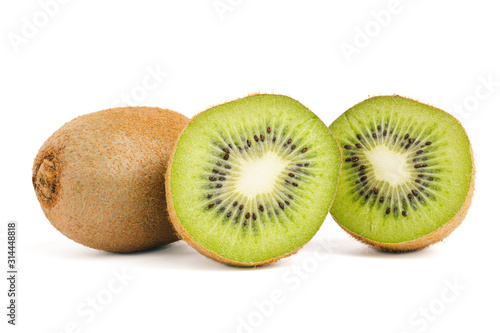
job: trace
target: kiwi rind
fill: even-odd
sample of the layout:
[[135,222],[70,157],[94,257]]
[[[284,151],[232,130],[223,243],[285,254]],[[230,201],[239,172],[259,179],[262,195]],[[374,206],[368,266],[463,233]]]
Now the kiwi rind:
[[[469,186],[465,197],[460,208],[452,218],[435,230],[420,237],[406,241],[398,242],[382,242],[371,239],[353,231],[343,225],[335,215],[333,205],[330,213],[335,221],[347,232],[354,238],[381,251],[390,252],[404,252],[420,250],[428,246],[441,241],[451,234],[463,221],[471,204],[475,183],[475,172],[476,172],[473,153],[468,136],[460,121],[442,110],[409,98],[403,97],[396,95],[390,96],[379,96],[373,97],[361,102],[350,109],[348,111],[354,108],[358,105],[374,99],[400,99],[424,105],[428,107],[444,113],[453,119],[457,123],[462,130],[467,140],[471,163],[471,169]],[[330,127],[335,137],[335,131],[332,130],[333,124]]]
[[43,144],[34,160],[32,178],[34,188],[44,214],[56,229],[74,241],[91,248],[112,252],[131,252],[144,250],[168,244],[179,239],[169,220],[165,199],[164,175],[169,154],[178,136],[190,119],[172,110],[150,107],[124,107],[100,111],[81,116],[67,123],[59,129]]
[[[215,252],[204,246],[189,233],[183,225],[176,212],[172,193],[171,180],[173,161],[177,151],[178,145],[180,141],[177,141],[172,151],[165,176],[166,180],[165,184],[167,196],[167,205],[171,221],[176,231],[181,237],[185,241],[196,250],[207,257],[228,265],[252,267],[269,264],[276,261],[293,254],[300,250],[307,242],[306,242],[299,247],[281,255],[265,260],[248,262],[234,259],[223,256]],[[254,94],[237,100],[222,104],[220,106],[233,102],[244,100],[249,97],[262,98],[275,98],[273,97],[292,99],[286,96]],[[338,164],[340,170],[341,161],[342,161],[340,148],[335,138],[332,135],[331,138],[335,144],[339,158]],[[193,117],[190,122],[196,121],[197,116]],[[335,194],[335,190],[332,199],[328,204],[329,208]],[[338,181],[338,176],[335,180],[335,188]],[[208,111],[218,106],[216,106],[206,110]],[[329,136],[332,133],[328,130]],[[184,130],[185,130],[190,126],[188,125]]]

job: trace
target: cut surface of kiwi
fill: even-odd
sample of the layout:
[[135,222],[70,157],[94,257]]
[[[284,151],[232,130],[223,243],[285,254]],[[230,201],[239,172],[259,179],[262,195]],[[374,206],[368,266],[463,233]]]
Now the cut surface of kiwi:
[[322,224],[333,200],[341,163],[340,150],[332,134],[316,115],[294,99],[278,95],[254,95],[211,108],[193,118],[178,140],[166,177],[167,195],[167,204],[174,226],[183,239],[200,252],[213,259],[232,265],[254,266],[268,263],[295,252],[310,240]]
[[462,221],[469,207],[474,187],[474,166],[471,148],[466,132],[456,119],[442,110],[400,96],[381,96],[368,99],[352,107],[331,124],[330,129],[338,141],[343,153],[343,162],[337,194],[331,209],[332,216],[342,227],[357,239],[383,250],[396,251],[416,250],[441,240],[453,231]]

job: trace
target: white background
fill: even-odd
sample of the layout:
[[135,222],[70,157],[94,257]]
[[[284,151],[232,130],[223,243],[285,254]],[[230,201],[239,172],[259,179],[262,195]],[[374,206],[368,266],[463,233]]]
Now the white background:
[[[1,268],[6,272],[6,222],[13,220],[19,223],[18,327],[6,325],[7,284],[2,272],[0,296],[2,332],[59,332],[229,332],[497,332],[499,328],[498,211],[498,146],[500,94],[499,6],[493,1],[407,1],[312,1],[202,0],[194,1],[72,1],[44,10],[37,0],[3,1],[0,6],[0,44],[1,144],[0,219],[2,223]],[[329,216],[315,238],[296,255],[264,268],[237,269],[214,262],[198,254],[182,242],[154,251],[126,255],[110,254],[85,248],[58,233],[44,217],[31,186],[31,165],[39,147],[57,128],[79,115],[128,103],[120,96],[132,94],[131,104],[166,107],[192,116],[208,107],[256,92],[285,94],[303,102],[328,125],[345,110],[372,95],[397,93],[452,112],[462,120],[475,150],[477,177],[475,197],[466,220],[446,241],[419,252],[395,255],[376,252],[348,237]],[[109,284],[124,270],[131,278],[110,298]],[[161,71],[154,88],[141,86],[151,71]],[[97,296],[98,302],[99,311],[91,309],[89,302]]]

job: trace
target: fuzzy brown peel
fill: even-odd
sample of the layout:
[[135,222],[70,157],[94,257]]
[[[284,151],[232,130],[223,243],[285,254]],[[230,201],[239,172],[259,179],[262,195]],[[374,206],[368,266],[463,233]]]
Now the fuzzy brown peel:
[[105,110],[81,116],[67,123],[54,133],[41,147],[34,161],[32,179],[36,194],[44,213],[55,228],[69,238],[88,247],[113,252],[129,252],[143,250],[174,242],[178,237],[170,223],[164,198],[164,175],[169,154],[178,135],[187,124],[189,119],[176,112],[165,109],[146,107],[124,107]]

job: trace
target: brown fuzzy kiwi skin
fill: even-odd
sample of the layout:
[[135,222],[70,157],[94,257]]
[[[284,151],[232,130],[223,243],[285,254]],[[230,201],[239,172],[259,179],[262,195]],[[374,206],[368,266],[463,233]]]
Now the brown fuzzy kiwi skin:
[[[304,247],[308,242],[293,251],[280,256],[263,261],[257,262],[241,262],[226,258],[204,247],[191,236],[183,226],[178,217],[175,211],[170,184],[170,178],[172,163],[174,158],[178,140],[183,133],[179,133],[179,137],[175,142],[174,147],[171,152],[167,166],[167,171],[165,174],[165,188],[168,212],[170,220],[178,235],[192,247],[201,254],[209,258],[230,266],[243,267],[254,267],[267,265],[294,254]],[[341,164],[343,163],[342,152],[337,140],[332,134],[340,152]],[[257,95],[262,95],[259,93],[248,94],[247,97]],[[201,111],[189,121],[193,121],[198,114],[202,113]]]
[[[470,207],[475,187],[475,177],[476,171],[473,152],[470,143],[470,139],[468,138],[472,163],[471,180],[467,195],[461,207],[454,217],[439,228],[426,235],[416,239],[408,241],[396,243],[386,243],[374,241],[357,234],[346,228],[336,221],[332,213],[331,215],[340,227],[357,240],[374,248],[379,251],[386,252],[401,253],[405,252],[418,251],[443,240],[453,232],[462,222],[465,218]],[[463,126],[459,120],[455,118],[460,124],[463,129]],[[392,95],[395,97],[402,97],[398,95]],[[434,108],[432,105],[426,104],[427,105]],[[411,99],[411,98],[404,97],[404,98]]]
[[169,220],[165,199],[164,175],[169,155],[179,135],[189,121],[187,117],[167,109],[147,107],[122,107],[92,113],[78,117],[62,126],[42,145],[34,161],[32,173],[32,180],[35,192],[45,216],[57,230],[74,241],[91,248],[112,252],[135,252],[161,246],[176,241],[178,237]]

